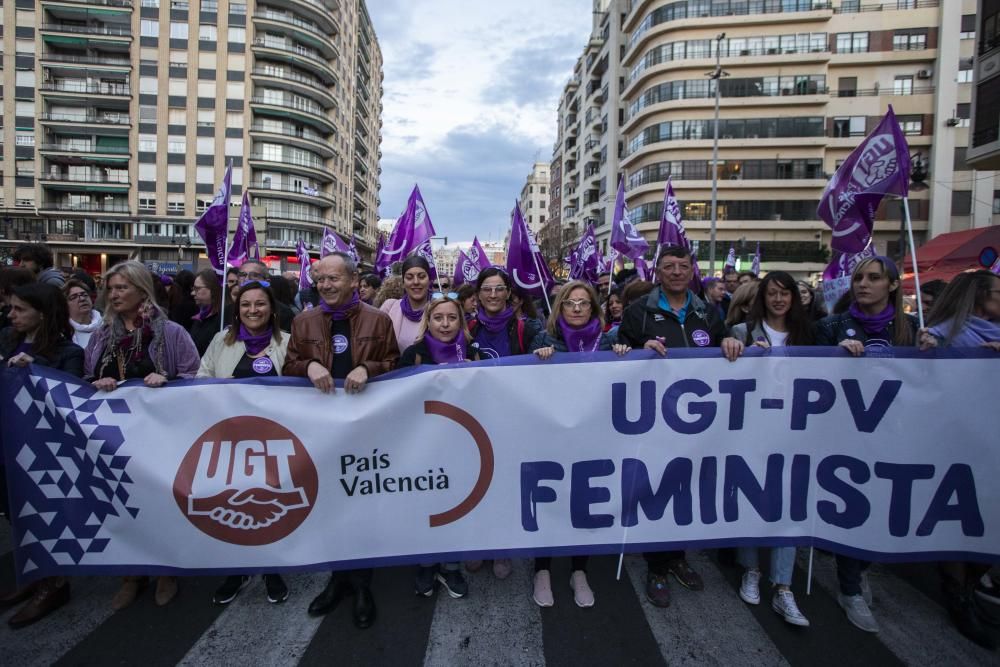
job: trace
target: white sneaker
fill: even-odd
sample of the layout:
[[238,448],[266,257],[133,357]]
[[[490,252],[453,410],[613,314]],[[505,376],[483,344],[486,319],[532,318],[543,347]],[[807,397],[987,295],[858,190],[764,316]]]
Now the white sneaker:
[[785,621],[793,625],[804,627],[808,627],[810,624],[808,620],[802,613],[797,606],[793,593],[789,590],[777,589],[772,599],[772,609],[784,618]]
[[578,607],[587,608],[594,606],[595,600],[594,594],[588,583],[587,577],[585,572],[581,570],[572,572],[570,585],[574,593],[574,600]]
[[549,570],[541,570],[535,573],[532,596],[537,605],[541,607],[551,607],[555,604],[551,588],[550,575]]
[[861,594],[865,602],[869,607],[873,607],[873,594],[867,570],[861,573],[860,584]]
[[876,633],[879,631],[879,627],[862,595],[847,596],[842,594],[838,594],[838,603],[845,611],[850,622],[860,629],[867,632]]
[[760,603],[760,593],[759,584],[761,575],[759,571],[747,569],[743,575],[739,592],[740,598],[745,602],[752,605],[756,605]]

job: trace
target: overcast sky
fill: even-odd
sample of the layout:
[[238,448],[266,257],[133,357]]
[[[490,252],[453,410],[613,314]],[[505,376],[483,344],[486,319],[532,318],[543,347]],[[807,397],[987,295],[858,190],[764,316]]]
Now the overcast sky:
[[380,218],[398,218],[414,183],[419,184],[438,235],[448,235],[449,243],[470,241],[477,233],[481,240],[502,240],[514,202],[536,159],[549,163],[555,138],[558,98],[590,34],[592,0],[508,0],[500,3],[475,0],[366,0],[384,58],[384,97]]

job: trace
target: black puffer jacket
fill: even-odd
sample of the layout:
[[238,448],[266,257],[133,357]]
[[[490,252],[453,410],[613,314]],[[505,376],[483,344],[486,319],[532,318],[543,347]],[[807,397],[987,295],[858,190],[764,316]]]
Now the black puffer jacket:
[[710,306],[694,294],[689,292],[691,299],[683,326],[675,313],[661,309],[659,305],[661,289],[656,288],[646,296],[631,304],[624,313],[622,323],[618,330],[618,341],[640,350],[647,341],[659,337],[667,348],[676,347],[718,347],[726,334],[726,328],[719,315],[718,309]]
[[[870,337],[861,325],[847,312],[824,317],[814,325],[815,339],[815,344],[822,346],[835,346],[848,339],[857,340],[864,344],[868,345]],[[916,345],[919,324],[917,319],[911,315],[907,315],[906,320],[911,330],[913,340]],[[895,333],[894,323],[890,323],[887,329],[888,344],[892,346]]]

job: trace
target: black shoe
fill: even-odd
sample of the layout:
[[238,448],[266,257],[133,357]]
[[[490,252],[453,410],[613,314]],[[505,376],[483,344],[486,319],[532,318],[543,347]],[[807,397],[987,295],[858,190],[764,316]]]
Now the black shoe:
[[263,576],[268,602],[275,604],[283,602],[288,598],[289,590],[287,586],[279,574],[265,574]]
[[980,598],[973,593],[969,599],[975,613],[979,620],[989,626],[995,628],[1000,627],[1000,617],[994,605],[982,602]]
[[949,613],[956,628],[966,638],[980,646],[989,650],[996,650],[997,646],[996,642],[988,630],[984,627],[975,610],[970,595],[961,595],[952,599],[949,604]]
[[237,597],[240,591],[249,583],[251,578],[246,575],[232,575],[227,577],[223,584],[217,590],[213,596],[213,603],[219,605],[224,605],[228,604]]
[[308,613],[313,616],[325,615],[334,609],[343,598],[350,592],[350,588],[347,583],[341,580],[334,574],[323,591],[311,602],[308,609]]
[[353,613],[353,621],[356,627],[360,629],[365,629],[371,627],[375,621],[376,613],[376,606],[370,589],[366,586],[359,586],[356,591]]
[[415,578],[415,591],[416,595],[426,597],[432,596],[436,588],[436,576],[438,572],[438,565],[428,567],[420,566]]

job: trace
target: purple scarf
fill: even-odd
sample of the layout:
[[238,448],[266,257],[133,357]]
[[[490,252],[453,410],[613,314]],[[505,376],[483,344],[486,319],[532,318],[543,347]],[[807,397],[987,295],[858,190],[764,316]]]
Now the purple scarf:
[[246,329],[245,325],[241,323],[237,340],[244,342],[247,354],[251,356],[257,355],[267,348],[271,341],[273,334],[272,327],[269,326],[264,332],[258,335],[253,335]]
[[360,299],[357,289],[352,294],[352,298],[345,303],[337,306],[331,306],[325,302],[322,298],[319,301],[319,306],[322,311],[330,315],[333,320],[344,320],[349,318],[349,311],[360,303]]
[[591,319],[587,324],[579,328],[571,327],[560,314],[557,322],[568,350],[572,352],[592,352],[598,350],[601,334],[601,327],[600,320],[596,318]]
[[424,341],[430,353],[431,357],[436,364],[447,364],[465,361],[467,352],[467,343],[464,331],[460,330],[457,336],[450,342],[442,342],[432,336],[429,332],[424,334]]
[[480,306],[477,312],[477,320],[488,332],[495,333],[505,332],[508,324],[514,313],[513,308],[509,305],[502,311],[496,315],[490,315]]
[[211,317],[215,313],[212,305],[200,307],[199,311],[196,315],[192,316],[192,320],[204,321]]
[[885,309],[880,313],[876,315],[867,315],[859,308],[856,302],[852,301],[849,308],[849,314],[860,324],[867,334],[872,335],[876,335],[885,331],[894,319],[895,315],[895,309],[893,304],[889,303]]
[[408,295],[405,295],[400,301],[400,306],[402,313],[410,322],[419,322],[423,316],[424,308],[414,309],[411,305]]

